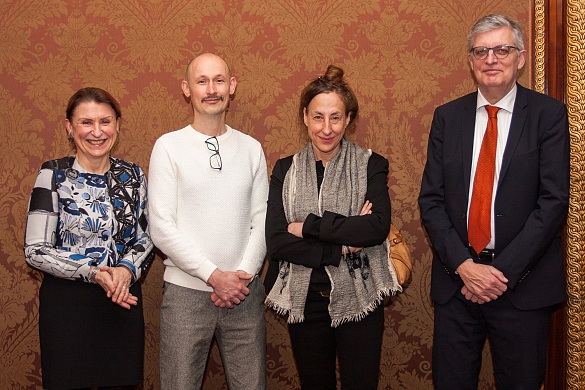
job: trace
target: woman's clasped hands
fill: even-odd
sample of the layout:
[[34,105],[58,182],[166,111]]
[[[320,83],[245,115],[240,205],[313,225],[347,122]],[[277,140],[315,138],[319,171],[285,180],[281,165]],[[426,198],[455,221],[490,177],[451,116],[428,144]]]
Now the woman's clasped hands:
[[105,266],[100,268],[96,274],[94,280],[98,284],[104,289],[108,298],[111,298],[112,302],[126,309],[130,309],[132,306],[136,306],[138,302],[138,298],[129,292],[129,290],[132,280],[132,275],[130,270],[124,266],[112,267]]

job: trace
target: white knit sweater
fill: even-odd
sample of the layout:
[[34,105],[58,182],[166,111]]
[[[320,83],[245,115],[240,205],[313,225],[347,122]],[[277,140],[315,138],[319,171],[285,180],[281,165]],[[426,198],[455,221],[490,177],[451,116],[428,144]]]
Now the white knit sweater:
[[204,143],[209,137],[197,131],[190,125],[182,129],[165,134],[158,139],[153,149],[150,161],[148,187],[149,209],[149,222],[151,237],[156,246],[166,254],[164,280],[185,287],[199,290],[213,291],[206,283],[209,277],[216,268],[226,271],[243,270],[251,274],[257,274],[261,268],[266,252],[264,229],[268,188],[266,160],[260,143],[251,137],[231,128],[226,125],[227,133],[217,137],[223,166],[220,171],[211,168],[209,160],[212,153]]

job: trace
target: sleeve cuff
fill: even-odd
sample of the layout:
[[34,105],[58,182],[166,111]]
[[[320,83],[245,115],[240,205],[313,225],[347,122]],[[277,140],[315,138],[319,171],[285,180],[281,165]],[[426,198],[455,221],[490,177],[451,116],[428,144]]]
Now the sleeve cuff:
[[328,244],[323,245],[323,250],[321,262],[321,266],[329,266],[327,265],[338,267],[341,261],[342,245]]
[[243,261],[239,266],[237,269],[240,270],[245,271],[245,272],[250,274],[255,275],[259,273],[259,271],[254,269],[255,268],[254,265],[249,262],[245,261]]
[[456,268],[457,269],[453,272],[457,275],[459,275],[458,271],[461,265],[466,262],[469,261],[473,261],[473,259],[469,258],[465,260]]
[[120,266],[127,268],[131,273],[132,277],[132,282],[133,284],[136,280],[136,269],[132,263],[128,261],[124,260],[123,260],[118,263],[117,267],[121,267]]
[[209,261],[208,261],[200,267],[198,271],[196,276],[203,280],[206,284],[207,283],[209,278],[211,275],[218,267],[214,264]]
[[311,213],[307,217],[304,222],[302,232],[304,238],[308,238],[319,239],[321,221],[321,217]]

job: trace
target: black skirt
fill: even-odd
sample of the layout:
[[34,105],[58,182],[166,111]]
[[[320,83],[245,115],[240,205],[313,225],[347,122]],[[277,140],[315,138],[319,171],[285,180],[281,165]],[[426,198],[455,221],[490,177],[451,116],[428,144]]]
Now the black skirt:
[[138,305],[128,310],[113,303],[106,296],[105,292],[99,285],[61,279],[45,274],[39,293],[39,326],[43,388],[48,389],[67,389],[98,386],[116,386],[141,384],[143,380],[144,324],[140,283],[135,283],[129,291],[138,298]]

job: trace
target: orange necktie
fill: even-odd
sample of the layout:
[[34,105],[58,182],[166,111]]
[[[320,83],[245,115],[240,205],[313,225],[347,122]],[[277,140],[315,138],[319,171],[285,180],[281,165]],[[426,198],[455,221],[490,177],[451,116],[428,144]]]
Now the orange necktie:
[[494,182],[497,139],[497,113],[500,108],[493,106],[485,106],[488,113],[488,121],[487,128],[482,142],[475,175],[468,222],[468,236],[469,242],[473,248],[477,253],[481,252],[490,241],[491,235],[491,207]]

